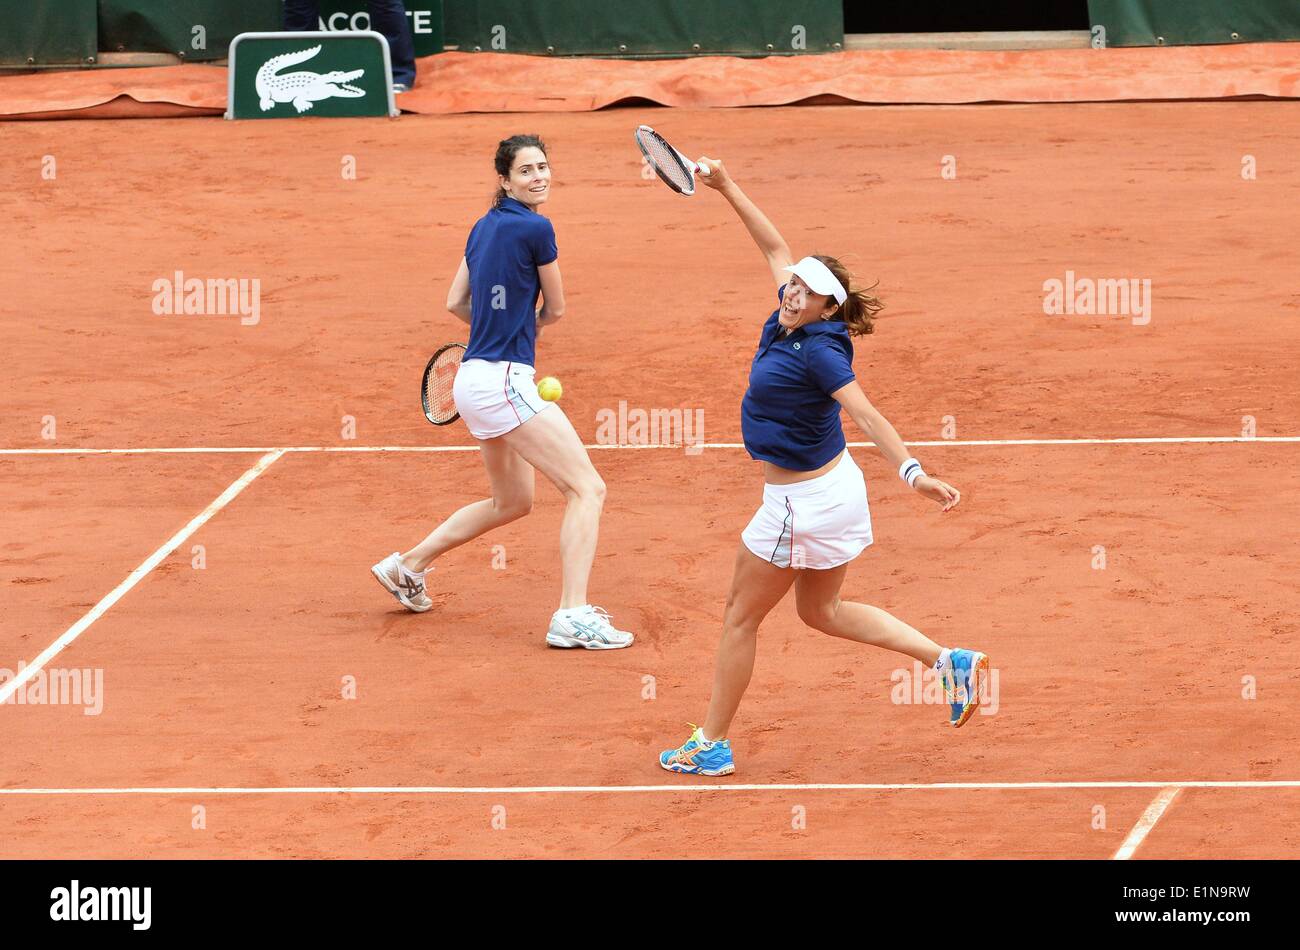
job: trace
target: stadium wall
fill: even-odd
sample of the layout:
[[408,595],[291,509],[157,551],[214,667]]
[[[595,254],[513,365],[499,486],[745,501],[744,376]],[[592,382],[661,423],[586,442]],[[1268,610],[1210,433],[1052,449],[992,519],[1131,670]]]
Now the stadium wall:
[[[208,61],[226,58],[231,40],[241,32],[280,30],[282,22],[282,0],[241,0],[237,4],[217,0],[169,0],[165,4],[152,0],[99,0],[98,23],[100,49],[107,51],[153,52],[171,53],[190,61]],[[27,0],[27,5],[39,8],[62,6],[67,0]]]
[[1105,27],[1106,46],[1197,45],[1300,40],[1300,4],[1294,0],[1168,0],[1088,0],[1089,15],[1095,31],[1097,26]]
[[[244,0],[234,5],[217,0],[173,0],[163,8],[150,0],[98,0],[100,50],[173,53],[193,62],[225,59],[230,41],[238,33],[282,29],[282,0]],[[443,0],[405,0],[411,28],[417,57],[443,52]],[[327,30],[369,29],[366,0],[320,0],[320,14]],[[194,27],[201,24],[205,32],[204,48],[194,47]],[[54,6],[62,0],[42,0],[40,6]],[[89,0],[92,11],[97,0]],[[22,0],[0,0],[4,3]]]
[[480,0],[445,4],[446,41],[465,51],[498,51],[518,53],[641,57],[704,54],[762,55],[830,52],[843,47],[843,0],[639,0],[634,4],[610,4],[601,0],[548,0],[544,3],[521,3],[516,0]]
[[[763,55],[829,52],[843,48],[844,4],[839,0],[640,0],[635,5],[609,4],[601,0],[548,0],[536,3],[497,0],[407,0],[418,57],[441,51],[444,42],[468,51],[623,57],[668,57],[698,54]],[[152,0],[0,0],[0,66],[93,65],[98,51],[167,52],[195,62],[225,58],[230,40],[240,32],[279,30],[283,0],[170,0],[165,4]],[[1300,40],[1300,1],[1281,0],[1087,0],[1088,15],[1095,31],[1102,26],[1107,46],[1197,45]],[[332,28],[357,27],[354,15],[365,9],[365,0],[322,0],[322,14]]]
[[93,63],[98,50],[96,0],[65,0],[38,2],[31,0],[0,0],[0,66],[50,65],[77,65]]
[[[685,56],[695,54],[769,55],[828,52],[843,48],[843,0],[640,0],[634,5],[610,4],[601,0],[547,0],[543,3],[510,0],[406,0],[418,57],[441,52],[445,43],[467,50],[541,54],[637,57]],[[238,33],[280,29],[283,0],[170,0],[165,4],[152,0],[0,0],[0,52],[6,64],[92,63],[96,50],[169,53],[196,62],[225,59],[230,41]],[[328,29],[366,28],[365,0],[321,0],[321,15]]]

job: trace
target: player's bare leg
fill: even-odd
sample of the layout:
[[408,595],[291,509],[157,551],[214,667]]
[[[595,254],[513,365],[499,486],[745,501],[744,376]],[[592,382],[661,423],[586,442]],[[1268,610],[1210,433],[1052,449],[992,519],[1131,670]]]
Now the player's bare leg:
[[848,565],[826,570],[801,570],[795,583],[797,608],[800,618],[811,627],[830,635],[876,646],[912,657],[935,669],[942,681],[950,708],[949,724],[959,727],[968,721],[987,693],[989,666],[988,657],[981,652],[962,648],[945,649],[914,628],[880,608],[869,605],[841,600],[839,594]]
[[452,514],[421,542],[401,557],[402,566],[413,572],[422,573],[440,555],[496,528],[525,516],[531,511],[534,497],[535,476],[533,467],[502,438],[478,441],[492,491],[492,497],[466,505]]
[[570,421],[558,406],[552,406],[502,437],[520,456],[555,484],[566,499],[566,508],[561,528],[560,548],[563,583],[560,605],[562,609],[580,606],[587,602],[587,584],[595,552],[606,489]]
[[557,405],[535,416],[503,437],[519,454],[556,485],[565,497],[566,505],[560,533],[562,584],[560,607],[552,616],[545,639],[550,647],[597,650],[620,649],[631,645],[634,639],[632,633],[615,628],[608,613],[587,601],[587,586],[599,534],[599,523],[605,496],[605,485],[589,459],[586,450],[569,420]]
[[794,570],[779,568],[753,554],[742,542],[738,547],[731,586],[725,607],[722,636],[715,660],[714,683],[708,713],[703,726],[703,734],[709,740],[718,740],[726,737],[752,675],[756,652],[757,631],[764,618],[786,594],[794,580]]
[[830,635],[876,646],[912,657],[930,666],[934,665],[942,651],[941,647],[922,633],[891,614],[875,606],[841,600],[839,594],[849,566],[845,564],[828,570],[799,570],[795,584],[796,600],[799,616],[808,626]]

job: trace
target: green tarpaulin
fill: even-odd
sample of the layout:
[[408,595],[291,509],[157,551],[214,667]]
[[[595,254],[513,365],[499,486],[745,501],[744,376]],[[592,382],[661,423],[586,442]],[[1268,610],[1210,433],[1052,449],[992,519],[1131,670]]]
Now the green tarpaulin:
[[547,0],[533,3],[516,0],[447,0],[445,14],[447,42],[468,50],[567,55],[639,56],[701,53],[790,54],[834,51],[843,43],[843,9],[841,0],[644,0],[633,3],[610,3],[599,0]]
[[96,0],[59,0],[55,2],[34,2],[30,0],[0,0],[0,66],[89,64],[97,54]]
[[1300,0],[1089,0],[1088,9],[1095,37],[1098,26],[1104,27],[1106,46],[1191,45],[1300,40]]
[[[230,41],[239,33],[278,31],[282,23],[282,0],[240,0],[234,4],[214,0],[168,0],[164,3],[148,0],[99,0],[99,32],[100,48],[107,51],[164,52],[179,55],[190,61],[205,61],[226,58]],[[40,6],[55,4],[37,0]]]

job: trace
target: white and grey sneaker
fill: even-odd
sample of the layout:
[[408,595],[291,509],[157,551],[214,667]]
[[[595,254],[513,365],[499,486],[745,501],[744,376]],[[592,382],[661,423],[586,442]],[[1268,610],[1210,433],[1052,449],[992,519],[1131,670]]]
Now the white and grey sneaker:
[[371,568],[372,572],[378,581],[397,598],[400,603],[412,612],[425,612],[434,605],[425,592],[425,573],[416,574],[406,569],[401,563],[399,553],[394,553]]
[[553,616],[546,637],[546,643],[550,646],[562,648],[579,648],[600,650],[625,648],[633,644],[634,636],[629,632],[618,630],[612,626],[610,615],[602,608],[588,605],[575,608],[557,610]]

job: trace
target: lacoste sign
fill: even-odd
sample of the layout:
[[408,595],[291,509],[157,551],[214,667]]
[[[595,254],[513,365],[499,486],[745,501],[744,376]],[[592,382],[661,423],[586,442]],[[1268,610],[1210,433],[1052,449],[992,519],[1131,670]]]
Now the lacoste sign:
[[[442,53],[444,41],[443,14],[444,0],[404,0],[405,15],[412,34],[414,53],[417,58]],[[328,31],[345,30],[367,30],[372,28],[366,0],[320,0],[318,7],[320,29]]]
[[391,61],[386,38],[373,31],[326,32],[245,33],[232,40],[229,53],[229,94],[226,118],[289,118],[305,115],[333,117],[397,116],[391,85]]

